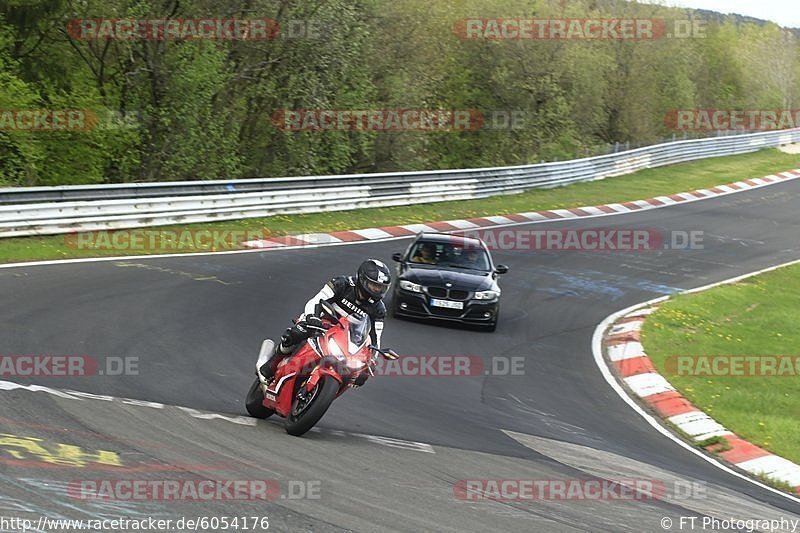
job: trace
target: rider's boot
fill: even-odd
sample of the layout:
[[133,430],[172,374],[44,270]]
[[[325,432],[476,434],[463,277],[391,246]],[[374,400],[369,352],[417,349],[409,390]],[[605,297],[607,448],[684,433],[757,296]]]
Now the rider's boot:
[[268,382],[273,378],[281,361],[290,355],[293,351],[294,346],[284,346],[283,342],[275,346],[275,347],[271,356],[259,369],[261,374],[266,380]]
[[277,366],[284,357],[280,350],[280,344],[275,346],[270,357],[259,369],[261,374],[266,380],[268,383],[272,378],[277,370]]
[[292,354],[299,344],[309,337],[308,331],[302,328],[300,324],[296,324],[292,327],[287,329],[281,338],[267,362],[259,369],[261,374],[269,381],[273,378],[277,370],[278,365],[283,359]]

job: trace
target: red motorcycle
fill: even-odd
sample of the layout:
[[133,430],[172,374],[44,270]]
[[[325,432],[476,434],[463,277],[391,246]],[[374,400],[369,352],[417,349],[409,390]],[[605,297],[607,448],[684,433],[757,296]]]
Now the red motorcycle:
[[249,414],[256,418],[266,418],[276,413],[285,418],[284,428],[290,435],[300,436],[310,430],[322,417],[336,398],[349,388],[363,383],[367,377],[372,375],[378,353],[386,359],[397,359],[398,355],[392,350],[368,345],[372,322],[367,318],[360,320],[348,315],[340,315],[327,301],[321,300],[318,313],[327,329],[310,338],[290,356],[281,361],[273,378],[268,380],[260,373],[260,369],[273,352],[274,344],[272,340],[264,340],[256,365],[256,378],[246,396],[246,408]]

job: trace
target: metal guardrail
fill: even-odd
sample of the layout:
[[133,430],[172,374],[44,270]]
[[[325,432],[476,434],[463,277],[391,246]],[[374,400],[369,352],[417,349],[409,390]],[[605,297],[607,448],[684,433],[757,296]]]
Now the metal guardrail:
[[450,200],[473,199],[502,194],[511,194],[534,188],[547,188],[627,174],[644,169],[698,159],[751,152],[765,148],[800,142],[800,128],[792,130],[670,142],[607,155],[568,161],[509,167],[400,173],[205,181],[19,188],[0,188],[0,237],[23,236],[228,220],[276,215],[402,205]]

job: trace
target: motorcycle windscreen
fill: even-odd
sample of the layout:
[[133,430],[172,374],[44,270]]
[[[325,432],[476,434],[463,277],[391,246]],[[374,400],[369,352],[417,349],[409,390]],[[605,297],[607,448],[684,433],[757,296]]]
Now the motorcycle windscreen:
[[368,317],[360,318],[351,317],[349,317],[349,344],[348,348],[351,354],[354,354],[360,350],[366,342],[368,340],[371,328],[371,322]]

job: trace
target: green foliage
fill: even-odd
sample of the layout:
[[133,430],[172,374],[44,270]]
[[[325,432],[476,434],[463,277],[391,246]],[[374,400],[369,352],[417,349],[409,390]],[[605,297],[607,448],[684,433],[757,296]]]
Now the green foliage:
[[[769,371],[767,366],[745,364],[739,372],[732,363],[730,373],[725,365],[729,357],[744,356],[773,357],[784,356],[796,358],[800,335],[796,327],[796,317],[800,307],[800,266],[793,265],[730,284],[721,286],[700,293],[679,295],[663,304],[646,320],[642,333],[644,348],[658,370],[689,400],[724,426],[743,438],[792,461],[800,461],[800,427],[797,423],[800,384],[794,364],[787,370]],[[677,356],[702,356],[723,358],[719,365],[720,371],[690,370],[678,373],[668,360]]]
[[[727,18],[707,23],[704,38],[685,39],[564,41],[560,40],[462,40],[453,29],[457,21],[470,17],[631,18],[686,19],[683,9],[607,0],[438,0],[279,0],[251,0],[222,4],[208,0],[7,0],[0,18],[0,109],[85,109],[99,117],[93,128],[69,132],[0,131],[0,186],[231,178],[509,165],[586,156],[616,142],[651,143],[672,135],[663,118],[669,111],[683,108],[776,109],[800,106],[800,46],[795,35],[772,24],[758,25]],[[71,19],[95,18],[271,18],[279,23],[282,33],[273,40],[86,40],[69,31]],[[475,110],[485,117],[484,127],[474,131],[440,132],[287,131],[274,125],[271,118],[279,110],[375,110],[380,109]],[[515,112],[522,118],[508,128],[504,119]]]

